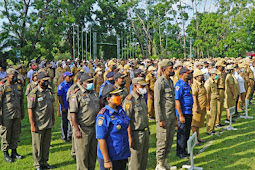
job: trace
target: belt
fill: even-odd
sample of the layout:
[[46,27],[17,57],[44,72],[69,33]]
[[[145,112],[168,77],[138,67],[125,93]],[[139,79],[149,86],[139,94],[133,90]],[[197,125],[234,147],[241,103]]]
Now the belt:
[[143,132],[148,130],[147,126],[146,128],[145,128],[141,130],[132,130],[135,131],[142,131]]
[[217,88],[220,90],[224,90],[224,88]]

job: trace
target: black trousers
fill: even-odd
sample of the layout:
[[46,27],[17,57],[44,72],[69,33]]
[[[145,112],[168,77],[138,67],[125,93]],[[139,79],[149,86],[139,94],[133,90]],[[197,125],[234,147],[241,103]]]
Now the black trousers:
[[[115,170],[126,170],[126,166],[128,161],[128,159],[124,159],[122,160],[118,160],[112,161],[112,167],[113,165],[112,169]],[[98,157],[98,161],[100,169],[101,170],[109,170],[104,167],[104,160]]]
[[178,123],[177,140],[177,149],[176,151],[177,155],[184,153],[186,153],[187,143],[188,140],[190,135],[191,126],[192,118],[192,114],[185,114],[183,115],[185,119],[185,123],[181,123],[178,115],[177,118]]

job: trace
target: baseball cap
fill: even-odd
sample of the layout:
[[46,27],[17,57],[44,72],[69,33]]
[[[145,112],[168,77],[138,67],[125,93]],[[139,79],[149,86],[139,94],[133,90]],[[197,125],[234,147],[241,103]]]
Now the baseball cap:
[[209,71],[210,74],[216,74],[217,73],[217,69],[215,68],[211,68]]
[[144,85],[142,86],[148,85],[148,84],[143,77],[136,77],[138,78],[133,78],[132,80],[132,84],[139,84]]
[[188,69],[184,67],[180,70],[179,75],[186,73],[193,73],[191,72],[193,71]]
[[70,71],[66,71],[63,75],[63,79],[64,78],[68,76],[72,76],[73,75]]
[[105,97],[109,94],[117,94],[121,92],[122,92],[122,90],[117,88],[115,88],[115,86],[111,84],[106,84],[108,85],[105,85],[102,92],[102,96]]
[[83,73],[81,76],[80,80],[81,82],[86,81],[93,81],[93,77],[90,76],[89,73]]
[[196,76],[204,75],[204,73],[200,70],[196,69],[193,74],[193,77],[198,77]]
[[114,80],[118,79],[119,78],[123,78],[127,76],[128,75],[123,74],[119,72],[115,74],[114,74],[113,78],[114,76]]
[[110,78],[114,76],[115,72],[110,72],[106,74],[106,78]]
[[39,72],[37,76],[37,79],[40,80],[49,80],[50,78],[47,74],[46,72]]
[[7,69],[6,73],[9,74],[16,74],[14,73],[18,74],[19,72],[13,68],[8,68],[10,69]]

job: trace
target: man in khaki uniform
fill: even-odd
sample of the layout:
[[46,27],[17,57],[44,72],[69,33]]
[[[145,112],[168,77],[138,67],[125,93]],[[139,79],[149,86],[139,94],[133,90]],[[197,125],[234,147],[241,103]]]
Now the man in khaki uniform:
[[96,158],[97,156],[96,150],[97,146],[95,131],[95,125],[96,117],[99,111],[99,100],[97,95],[95,91],[91,87],[91,82],[93,85],[93,78],[87,73],[82,74],[80,79],[81,85],[77,83],[79,90],[70,96],[69,101],[69,106],[70,106],[69,110],[71,114],[71,118],[73,126],[75,148],[80,148],[76,150],[76,157],[77,169],[80,170],[91,169],[95,169]]
[[126,88],[125,87],[125,80],[124,80],[126,76],[126,75],[119,72],[114,74],[114,78],[115,84],[114,83],[115,87],[116,87],[122,91],[119,93],[119,94],[121,98],[122,103],[128,94],[128,92]]
[[126,80],[126,82],[125,86],[128,92],[129,92],[129,88],[131,84],[130,71],[131,70],[133,69],[129,66],[131,65],[126,64],[124,67],[124,74],[126,74],[125,82]]
[[34,167],[39,170],[44,169],[50,169],[55,168],[47,163],[49,156],[49,151],[51,139],[51,130],[55,122],[53,102],[54,100],[52,93],[50,89],[48,89],[50,76],[48,77],[46,72],[41,72],[37,74],[38,82],[38,86],[34,89],[32,91],[29,95],[29,99],[27,104],[28,110],[29,120],[31,125],[32,139],[33,153],[34,163]]
[[167,60],[164,60],[159,63],[159,65],[162,69],[162,73],[161,77],[159,77],[155,83],[154,88],[154,101],[156,120],[156,139],[157,137],[156,151],[157,165],[156,170],[175,169],[176,169],[176,167],[172,167],[168,164],[167,159],[168,161],[168,156],[170,152],[173,141],[175,130],[176,115],[175,108],[175,95],[173,81],[169,77],[174,75],[173,63]]
[[104,74],[104,81],[108,80],[106,78],[107,73],[112,72],[116,69],[116,63],[112,60],[111,59],[108,63],[108,69]]
[[50,80],[50,84],[52,88],[53,86],[54,72],[53,67],[52,69],[52,64],[50,64],[48,65],[46,70],[48,75],[49,75],[50,79],[49,82]]
[[236,96],[237,98],[235,91],[235,83],[233,75],[234,69],[234,67],[230,65],[228,65],[226,69],[227,69],[227,73],[228,73],[226,77],[225,86],[225,100],[224,107],[226,108],[227,118],[225,121],[225,123],[229,123],[229,118],[230,120],[229,113],[229,108],[230,108],[236,105]]
[[[60,61],[58,64],[58,69],[57,67],[54,80],[55,88],[54,86],[55,99],[59,98],[58,97],[57,92],[57,87],[58,87],[60,83],[59,81],[60,77],[63,77],[61,76],[64,72],[64,68],[63,70],[62,65]],[[61,116],[59,108],[59,100],[54,101],[56,102],[55,105],[57,109],[57,116]]]
[[254,76],[252,71],[250,67],[248,65],[247,68],[247,72],[249,80],[248,83],[248,88],[247,93],[245,99],[249,99],[250,101],[250,98],[253,93],[252,92],[254,81]]
[[[80,80],[81,76],[81,75],[85,73],[84,71],[81,71],[77,73],[77,82],[75,83],[68,89],[67,94],[66,100],[69,101],[71,96],[76,93],[79,89],[78,83],[79,84],[81,84]],[[76,161],[76,157],[75,148],[74,139],[73,124],[72,125],[70,110],[68,110],[68,114],[67,119],[69,120],[72,130],[72,144],[71,155]]]
[[[18,71],[12,68],[11,68],[6,71],[7,75],[6,81],[4,84],[0,85],[0,122],[1,146],[2,144],[1,149],[4,153],[4,158],[6,162],[13,162],[13,158],[18,159],[22,159],[23,157],[18,154],[16,149],[21,131],[21,121],[24,117],[24,109],[23,92],[22,87],[21,85],[17,83],[17,77]],[[12,153],[10,158],[8,151],[10,149],[12,149]]]
[[154,85],[156,81],[156,78],[154,74],[153,74],[156,69],[155,67],[151,66],[148,69],[148,74],[146,76],[146,82],[147,82],[149,86],[148,89],[149,89],[148,94],[147,102],[148,108],[148,115],[149,119],[155,120],[153,119],[155,119],[155,115],[154,100]]
[[200,144],[198,143],[203,142],[200,137],[199,131],[199,127],[200,128],[204,127],[204,123],[206,111],[207,101],[207,95],[206,90],[204,86],[204,73],[200,70],[196,69],[193,74],[194,80],[192,86],[192,92],[193,98],[194,104],[193,102],[193,107],[192,111],[193,111],[192,123],[191,125],[193,133],[196,132],[197,132],[197,144],[200,145]]
[[178,82],[179,78],[179,73],[182,67],[182,63],[180,61],[176,61],[175,65],[174,63],[174,68],[176,68],[175,73],[173,77],[173,81],[174,85]]
[[33,75],[32,81],[33,79],[33,81],[28,84],[26,88],[25,95],[26,96],[28,97],[28,94],[38,85],[37,78],[37,74],[39,73],[35,72]]
[[100,87],[104,82],[102,71],[102,70],[99,66],[97,69],[96,67],[95,74],[96,74],[94,78],[95,90],[98,95],[99,93],[99,89]]
[[213,68],[209,70],[210,78],[205,82],[205,86],[207,93],[207,133],[208,135],[212,135],[216,132],[214,130],[217,114],[217,104],[219,99],[219,95],[217,85],[215,81],[217,80],[216,74],[217,76],[217,70],[214,68]]
[[133,88],[132,92],[127,96],[123,103],[123,108],[130,119],[131,136],[132,140],[130,141],[131,145],[131,156],[129,162],[129,169],[133,170],[146,170],[147,164],[149,145],[149,123],[147,113],[148,115],[148,111],[146,103],[144,96],[147,92],[146,88],[147,84],[143,77],[137,77],[132,80]]
[[226,66],[227,65],[225,65],[223,60],[219,60],[221,61],[218,61],[215,65],[217,69],[217,72],[216,72],[218,76],[218,80],[217,78],[216,82],[219,94],[219,99],[217,103],[217,113],[216,124],[216,128],[220,128],[220,127],[224,126],[224,124],[220,124],[221,117],[223,109],[224,100],[225,96],[225,75],[224,70]]

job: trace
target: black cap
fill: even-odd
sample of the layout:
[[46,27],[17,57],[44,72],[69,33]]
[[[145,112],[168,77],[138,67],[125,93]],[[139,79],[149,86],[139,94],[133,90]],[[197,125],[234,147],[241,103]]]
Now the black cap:
[[47,74],[46,72],[42,71],[43,72],[39,72],[37,76],[37,79],[40,80],[49,80],[50,78]]
[[80,78],[80,80],[81,82],[86,81],[92,81],[93,79],[94,78],[90,76],[89,73],[83,73]]
[[78,79],[82,77],[80,76],[86,72],[81,72],[81,71],[77,73],[77,77]]
[[114,76],[115,72],[110,72],[106,74],[106,78],[110,78]]
[[121,92],[122,90],[117,88],[113,85],[112,84],[109,84],[105,85],[102,92],[102,96],[105,97],[109,94],[117,94]]
[[136,75],[145,74],[145,72],[141,69],[137,69],[135,70],[134,71],[135,76]]
[[117,78],[122,78],[126,77],[126,75],[119,72],[115,74],[114,75],[114,80],[119,79]]
[[193,73],[191,72],[193,71],[188,69],[184,67],[180,70],[179,75],[186,73]]

